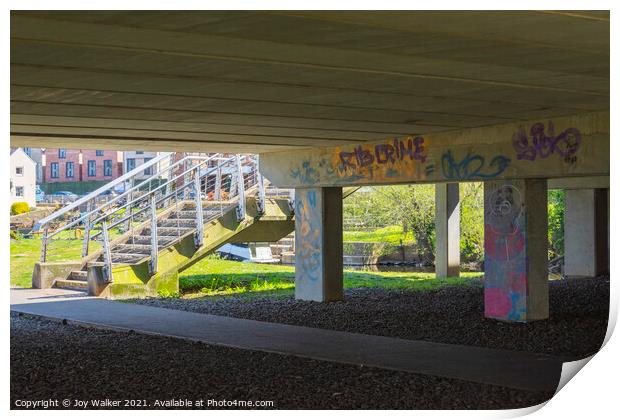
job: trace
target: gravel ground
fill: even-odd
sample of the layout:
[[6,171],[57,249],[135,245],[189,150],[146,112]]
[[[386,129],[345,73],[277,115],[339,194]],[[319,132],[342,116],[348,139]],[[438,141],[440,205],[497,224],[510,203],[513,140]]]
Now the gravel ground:
[[579,359],[597,352],[602,344],[606,332],[609,307],[609,276],[590,279],[550,281],[550,319],[525,324],[509,323],[483,318],[483,288],[480,280],[472,280],[471,285],[446,287],[435,291],[392,290],[373,288],[346,289],[344,301],[328,303],[297,301],[290,297],[272,297],[253,299],[241,297],[229,297],[182,299],[146,299],[133,301],[140,304],[265,321],[385,336],[544,353]]
[[460,381],[366,367],[360,367],[245,350],[214,346],[175,339],[122,332],[104,331],[11,314],[11,378],[10,391],[12,408],[16,408],[16,400],[39,400],[58,399],[61,408],[63,399],[90,401],[94,399],[123,400],[127,399],[144,400],[153,408],[154,401],[172,399],[209,400],[273,400],[273,408],[340,409],[492,409],[525,407],[541,403],[551,397],[550,393],[530,392]]

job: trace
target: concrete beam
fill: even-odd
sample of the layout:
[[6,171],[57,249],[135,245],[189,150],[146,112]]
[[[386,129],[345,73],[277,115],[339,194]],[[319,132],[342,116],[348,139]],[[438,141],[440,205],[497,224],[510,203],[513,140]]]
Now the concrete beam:
[[485,271],[484,284],[485,316],[506,321],[521,322],[549,318],[548,281],[547,196],[547,184],[545,179],[527,179],[486,182],[484,191],[485,209],[485,254],[484,267]]
[[546,120],[531,120],[525,122],[391,139],[376,143],[364,143],[334,147],[306,149],[292,154],[288,152],[261,153],[261,167],[264,174],[273,184],[282,187],[320,187],[404,183],[478,181],[501,179],[548,178],[609,175],[609,112],[596,112]]
[[343,238],[342,221],[342,188],[310,188],[295,190],[295,295],[296,299],[324,302],[343,299],[343,251],[342,242]]
[[595,176],[591,177],[580,177],[554,178],[548,180],[548,189],[562,189],[566,190],[577,189],[609,188],[610,183],[609,180],[609,176]]
[[567,190],[565,194],[565,208],[564,231],[565,250],[564,257],[564,275],[568,277],[592,277],[609,272],[608,222],[609,218],[608,208],[608,189],[580,189],[578,190]]
[[436,231],[435,268],[437,277],[458,277],[460,273],[460,208],[459,187],[459,183],[444,183],[435,185],[435,209]]

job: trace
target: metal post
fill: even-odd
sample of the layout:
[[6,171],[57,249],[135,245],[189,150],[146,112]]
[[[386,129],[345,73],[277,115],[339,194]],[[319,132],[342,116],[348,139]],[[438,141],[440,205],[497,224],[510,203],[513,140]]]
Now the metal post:
[[260,172],[259,164],[257,161],[256,167],[258,187],[258,194],[257,209],[259,214],[263,214],[265,211],[265,193],[264,180],[262,175]]
[[221,163],[217,162],[218,165],[216,173],[215,189],[214,194],[214,198],[216,201],[220,201],[221,199],[222,178]]
[[201,183],[199,175],[199,170],[198,168],[195,170],[194,179],[195,203],[196,207],[196,224],[195,241],[196,247],[200,247],[203,243],[203,211],[202,204],[201,191],[200,187]]
[[102,239],[103,243],[102,249],[104,262],[103,273],[105,281],[109,282],[113,282],[112,273],[112,267],[111,254],[109,242],[109,237],[107,225],[107,221],[102,221]]
[[158,245],[157,224],[156,201],[153,195],[151,198],[151,259],[149,264],[149,268],[150,274],[155,274],[158,270]]
[[90,234],[91,227],[90,222],[92,207],[92,201],[89,201],[87,205],[87,212],[85,220],[83,221],[84,225],[84,233],[82,251],[82,258],[88,255],[89,248]]
[[48,237],[48,227],[46,224],[45,226],[42,239],[41,256],[41,262],[46,262],[47,253]]
[[291,212],[295,213],[294,212],[295,208],[295,189],[291,189],[289,192],[289,201],[288,201]]
[[237,220],[242,221],[245,217],[245,189],[242,166],[240,156],[236,154],[237,181],[238,202],[237,211]]

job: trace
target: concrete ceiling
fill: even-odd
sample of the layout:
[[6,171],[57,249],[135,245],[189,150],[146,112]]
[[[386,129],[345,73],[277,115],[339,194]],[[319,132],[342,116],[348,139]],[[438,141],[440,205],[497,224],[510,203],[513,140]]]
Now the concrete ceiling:
[[163,150],[259,152],[379,140],[394,136],[422,134],[609,109],[609,12],[414,12],[198,11],[17,11],[11,13],[11,141],[14,145]]

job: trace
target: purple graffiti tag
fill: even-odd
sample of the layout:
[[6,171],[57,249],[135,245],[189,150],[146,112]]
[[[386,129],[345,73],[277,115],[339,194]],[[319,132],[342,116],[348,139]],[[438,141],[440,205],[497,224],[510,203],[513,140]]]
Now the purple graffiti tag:
[[375,146],[375,150],[376,162],[380,164],[383,164],[388,162],[392,163],[395,161],[394,156],[394,149],[392,145],[388,144],[379,144]]
[[352,161],[355,155],[354,153],[341,151],[339,154],[341,165],[342,170],[350,169],[354,169],[356,166]]
[[553,123],[549,121],[547,132],[548,134],[545,133],[545,127],[543,123],[534,123],[530,129],[531,143],[523,127],[513,134],[512,143],[517,155],[517,160],[528,160],[533,161],[538,158],[545,159],[554,154],[560,155],[568,162],[574,162],[574,156],[579,149],[581,144],[581,134],[579,130],[575,128],[568,128],[562,131],[559,135],[555,136],[555,131]]
[[362,167],[371,166],[374,162],[374,156],[370,151],[366,150],[361,146],[357,146],[354,151],[358,166]]

